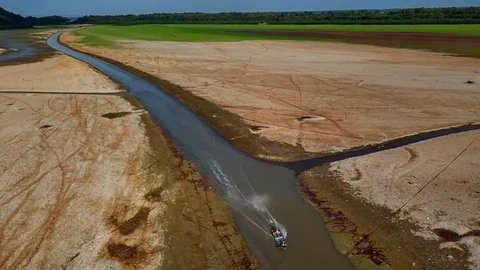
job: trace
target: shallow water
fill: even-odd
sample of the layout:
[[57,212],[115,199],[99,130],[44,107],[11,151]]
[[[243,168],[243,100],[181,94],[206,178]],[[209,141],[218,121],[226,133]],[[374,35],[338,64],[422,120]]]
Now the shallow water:
[[26,32],[31,30],[4,30],[0,32],[0,48],[8,49],[6,53],[0,55],[0,62],[16,62],[42,56],[51,53],[51,49],[40,43],[35,43],[33,38],[26,34]]

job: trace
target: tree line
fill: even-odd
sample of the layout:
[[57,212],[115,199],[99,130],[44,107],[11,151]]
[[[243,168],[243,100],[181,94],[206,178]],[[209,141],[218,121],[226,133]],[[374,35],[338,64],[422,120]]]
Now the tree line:
[[78,18],[74,23],[83,24],[106,24],[121,25],[144,24],[173,24],[177,23],[186,24],[258,24],[262,23],[275,24],[480,24],[480,7],[452,7],[450,8],[421,8],[389,10],[367,10],[300,12],[239,12],[217,13],[159,13],[144,15],[93,16],[86,16]]
[[5,10],[0,7],[0,29],[17,28],[26,28],[38,25],[62,25],[71,23],[78,24],[106,24],[121,25],[144,24],[173,24],[177,23],[186,24],[259,24],[263,23],[272,24],[480,24],[480,7],[423,8],[387,10],[361,10],[339,11],[275,12],[238,12],[216,13],[159,13],[143,15],[92,16],[83,16],[72,22],[67,18],[59,16],[51,16],[38,18],[34,17],[24,17]]
[[34,26],[51,25],[62,25],[70,23],[70,19],[64,17],[58,16],[51,16],[36,18],[38,17],[24,17],[14,13],[8,11],[0,7],[0,29],[23,28],[29,28]]

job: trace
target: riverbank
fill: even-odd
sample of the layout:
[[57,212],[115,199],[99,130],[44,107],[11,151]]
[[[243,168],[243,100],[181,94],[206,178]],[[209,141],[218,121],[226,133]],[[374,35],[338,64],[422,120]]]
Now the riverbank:
[[18,65],[5,66],[1,67],[0,72],[2,79],[0,86],[0,91],[23,91],[36,92],[87,93],[91,92],[104,93],[117,93],[121,90],[113,82],[105,83],[105,76],[93,70],[89,70],[86,65],[65,55],[57,55],[37,62]]
[[296,160],[380,142],[425,131],[480,121],[476,112],[480,109],[477,101],[480,95],[477,90],[479,61],[475,59],[454,57],[428,52],[336,43],[252,41],[223,43],[219,42],[172,42],[128,41],[118,42],[115,47],[96,47],[83,45],[76,36],[67,33],[61,36],[63,42],[89,53],[113,60],[163,84],[165,88],[212,124],[241,149],[259,157],[276,160]]
[[48,29],[32,29],[10,30],[4,30],[0,31],[0,47],[4,48],[6,52],[2,55],[0,52],[0,66],[4,66],[19,65],[27,63],[34,63],[53,56],[56,53],[46,45],[45,40],[54,32],[59,30],[57,29],[50,28]]
[[23,268],[128,268],[184,268],[255,269],[256,263],[235,226],[228,209],[212,190],[205,187],[202,178],[165,137],[145,110],[134,100],[115,96],[119,91],[118,86],[84,64],[62,55],[57,55],[40,62],[0,67],[0,104],[4,109],[0,115],[2,154],[0,161],[2,183],[0,190],[0,267],[8,269]]
[[[76,48],[108,59],[160,85],[185,103],[228,137],[242,150],[263,158],[288,160],[305,158],[438,128],[478,122],[478,60],[453,57],[427,52],[354,45],[281,42],[201,43],[124,41],[116,47],[89,47],[77,43],[77,37],[64,35],[61,40]],[[324,166],[302,174],[299,184],[301,191],[320,211],[326,219],[339,250],[348,254],[359,269],[416,269],[423,266],[428,268],[463,269],[476,267],[476,225],[464,232],[436,229],[437,233],[460,237],[462,242],[440,240],[438,235],[419,234],[430,228],[420,221],[424,216],[406,210],[400,218],[391,219],[392,207],[405,199],[396,193],[403,194],[405,182],[400,179],[387,188],[394,193],[384,197],[385,190],[375,189],[368,198],[347,180],[364,177],[373,181],[365,182],[363,189],[369,190],[399,174],[394,170],[372,179],[372,168],[365,172],[350,168],[338,169],[334,172]],[[472,213],[478,216],[474,211],[457,211],[458,216],[451,215],[453,205],[466,203],[473,190],[463,189],[461,197],[451,204],[434,205],[450,195],[434,189],[425,189],[414,183],[409,192],[422,192],[421,197],[434,204],[425,209],[435,209],[445,221],[465,218]],[[404,170],[424,182],[428,176],[418,171],[435,171],[423,165],[437,162],[438,157],[435,153],[439,146],[428,146],[418,170],[407,166]],[[381,161],[400,166],[404,160],[388,155],[382,157]],[[363,236],[374,229],[380,219],[386,225],[361,242]],[[367,167],[380,168],[369,156],[363,157]],[[467,177],[464,181],[469,188],[476,185],[475,178]],[[388,151],[407,151],[416,160],[416,154],[407,147]],[[460,141],[453,139],[446,145],[457,145]],[[464,164],[478,164],[478,161],[470,159]],[[374,199],[386,198],[383,204]],[[416,246],[413,254],[407,247]],[[355,176],[346,176],[346,172],[354,172]],[[458,177],[469,175],[459,172]]]
[[358,259],[354,261],[359,269],[423,269],[478,269],[480,256],[479,251],[480,245],[478,217],[480,214],[478,205],[479,167],[480,161],[477,154],[480,143],[478,131],[471,131],[417,143],[405,147],[341,161],[319,167],[303,173],[300,178],[299,187],[311,203],[322,212],[340,250],[352,254],[362,253],[371,259],[370,264]]

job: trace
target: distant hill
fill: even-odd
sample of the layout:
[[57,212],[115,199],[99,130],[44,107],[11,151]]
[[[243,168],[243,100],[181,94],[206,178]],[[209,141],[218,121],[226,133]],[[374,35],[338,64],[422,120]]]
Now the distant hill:
[[423,8],[407,9],[385,10],[358,10],[342,11],[272,12],[253,12],[243,13],[239,12],[223,13],[160,13],[144,15],[93,16],[85,16],[76,20],[75,23],[82,24],[112,24],[116,25],[147,24],[163,23],[168,24],[178,23],[203,24],[258,24],[262,23],[275,24],[480,24],[480,7],[453,7],[451,8]]
[[0,29],[23,28],[27,28],[32,27],[38,25],[62,25],[70,23],[70,19],[64,17],[58,16],[51,16],[38,18],[34,17],[24,17],[20,15],[10,12],[0,7]]
[[8,11],[0,7],[0,29],[13,28],[19,28],[30,27],[30,26],[27,22],[24,17],[21,16]]

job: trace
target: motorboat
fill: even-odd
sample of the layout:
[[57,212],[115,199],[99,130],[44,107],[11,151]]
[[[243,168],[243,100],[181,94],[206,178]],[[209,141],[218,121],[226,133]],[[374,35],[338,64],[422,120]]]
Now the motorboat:
[[270,232],[272,236],[274,239],[276,247],[283,249],[286,249],[287,247],[286,238],[284,234],[281,230],[281,229],[276,226],[276,225],[272,223],[270,226]]

